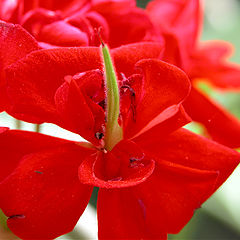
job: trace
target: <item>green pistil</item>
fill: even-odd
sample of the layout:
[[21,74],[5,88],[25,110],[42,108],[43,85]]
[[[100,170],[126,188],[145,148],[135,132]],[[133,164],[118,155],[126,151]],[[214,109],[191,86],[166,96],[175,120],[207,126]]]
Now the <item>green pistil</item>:
[[107,97],[107,111],[106,122],[107,120],[106,126],[105,147],[107,150],[111,150],[123,137],[123,133],[121,128],[118,123],[118,119],[120,111],[120,101],[119,92],[116,75],[114,69],[109,51],[108,47],[106,45],[102,44],[102,48],[101,46],[103,56],[105,71],[105,76],[106,78],[105,85]]

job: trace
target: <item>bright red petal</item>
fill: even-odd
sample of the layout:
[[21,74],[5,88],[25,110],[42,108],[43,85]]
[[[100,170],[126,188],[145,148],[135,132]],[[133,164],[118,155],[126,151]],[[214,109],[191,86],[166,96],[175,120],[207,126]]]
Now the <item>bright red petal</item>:
[[215,190],[225,181],[237,166],[240,161],[240,154],[233,150],[225,146],[219,144],[208,139],[190,132],[185,129],[181,129],[177,131],[164,138],[149,138],[144,141],[138,143],[144,151],[155,159],[157,158],[164,159],[170,162],[180,164],[189,167],[202,170],[215,171],[219,173],[218,180],[215,187]]
[[[1,127],[0,141],[0,153],[2,157],[0,171],[0,181],[1,181],[12,172],[17,165],[20,160],[24,155],[34,152],[40,151],[47,148],[51,148],[60,146],[69,142],[65,140],[47,136],[45,135],[32,132],[23,131],[15,130],[9,130],[6,128]],[[5,159],[11,159],[11,161],[5,161]]]
[[56,110],[54,98],[56,90],[64,83],[64,78],[69,75],[72,76],[79,73],[94,69],[102,69],[102,64],[99,49],[95,48],[58,48],[60,49],[40,50],[30,54],[21,61],[17,62],[10,67],[7,72],[8,84],[8,92],[12,102],[12,108],[9,113],[21,119],[30,122],[36,123],[47,122],[51,122],[59,124],[61,120]]
[[[15,151],[14,145],[11,152],[8,152],[15,162],[17,157],[20,157],[18,166],[9,177],[4,180],[0,185],[0,206],[5,214],[9,217],[8,222],[9,228],[18,236],[23,239],[53,239],[72,230],[83,212],[91,195],[92,187],[81,184],[78,179],[78,167],[83,159],[94,151],[83,147],[75,143],[70,142],[53,147],[53,144],[45,147],[45,149],[28,151],[28,145],[22,146],[21,154],[13,156],[12,151]],[[10,160],[6,152],[5,154],[6,158],[2,159],[3,161]],[[38,141],[41,139],[37,135]]]
[[102,188],[122,188],[134,186],[146,181],[147,178],[151,176],[155,167],[155,163],[153,160],[145,159],[144,154],[138,146],[132,142],[128,141],[121,141],[115,146],[111,152],[99,152],[93,155],[88,158],[80,165],[79,170],[79,176],[80,182],[86,184],[96,186]]
[[[153,127],[149,126],[150,128],[138,133],[138,135],[134,137],[133,141],[139,143],[137,144],[143,143],[151,139],[151,141],[158,141],[159,137],[161,139],[166,137],[169,134],[175,131],[185,125],[191,121],[190,117],[187,115],[182,105],[178,106],[174,106],[173,108],[168,109],[158,116],[158,119],[157,119],[159,123]],[[162,120],[159,119],[162,118]]]
[[206,96],[199,91],[193,88],[189,96],[184,104],[185,109],[192,119],[203,124],[206,128],[208,132],[214,140],[230,147],[235,148],[240,147],[240,121],[235,117],[228,112],[222,107],[216,103],[213,102]]
[[35,50],[39,49],[37,41],[26,31],[19,25],[16,25],[0,21],[0,30],[1,56],[0,54],[1,60],[1,66],[0,64],[1,70],[1,72],[3,68],[11,64],[24,57],[29,53]]
[[46,42],[53,45],[62,46],[66,47],[69,46],[69,47],[73,46],[87,46],[89,42],[89,40],[87,34],[82,31],[78,28],[72,26],[64,21],[57,21],[43,27],[41,30],[40,34],[38,36],[39,41]]
[[100,189],[99,194],[98,206],[99,236],[101,239],[112,238],[119,236],[123,238],[144,239],[166,239],[166,233],[178,233],[184,225],[190,220],[194,212],[209,195],[214,185],[217,175],[215,172],[203,171],[184,167],[163,161],[159,161],[157,168],[149,179],[143,183],[131,188],[115,190],[104,190]]
[[[133,114],[130,114],[128,118],[122,120],[126,122],[124,122],[124,137],[127,138],[132,137],[149,124],[160,114],[169,107],[173,107],[173,105],[179,105],[187,96],[189,92],[190,88],[190,84],[188,79],[184,72],[174,66],[158,60],[143,60],[138,62],[137,66],[143,75],[143,83],[140,87],[142,89],[134,89],[136,93],[141,93],[140,97],[136,96],[139,100],[136,104],[136,110],[135,119],[133,118]],[[158,123],[160,122],[156,122],[155,125]]]
[[[96,137],[96,133],[100,134],[104,134],[105,116],[104,110],[98,105],[98,102],[92,101],[97,93],[101,92],[102,98],[99,98],[100,102],[105,99],[104,94],[104,90],[102,87],[103,81],[103,75],[102,71],[98,70],[93,70],[87,72],[76,75],[60,86],[56,92],[55,99],[56,106],[59,113],[63,121],[64,128],[70,130],[79,134],[86,139],[91,142],[95,144],[95,146],[100,145],[99,141]],[[102,141],[100,138],[100,142]]]
[[118,73],[122,73],[127,77],[128,77],[134,73],[134,68],[136,63],[141,60],[144,59],[155,58],[159,58],[163,50],[163,45],[158,43],[148,42],[143,42],[139,43],[124,45],[120,47],[116,48],[111,51],[112,57],[114,61],[115,66]]
[[[110,12],[106,12],[101,13],[106,20],[108,24],[110,32],[108,45],[109,44],[111,48],[122,46],[120,45],[144,41],[144,40],[148,40],[149,37],[153,35],[154,37],[154,29],[152,24],[149,18],[144,10],[139,8],[129,8],[127,5],[127,11],[120,11],[119,9],[115,9]],[[109,10],[109,6],[105,8]]]
[[201,45],[196,51],[192,53],[191,60],[191,69],[189,69],[189,74],[191,78],[200,78],[206,80],[210,82],[214,85],[220,88],[227,89],[231,88],[236,89],[236,88],[240,89],[240,65],[228,62],[227,63],[227,58],[230,57],[233,49],[232,45],[226,42],[220,41],[210,41]]
[[25,31],[21,26],[7,23],[0,21],[0,77],[0,111],[5,110],[7,103],[8,105],[5,86],[5,75],[4,68],[22,58],[31,52],[39,48],[37,43],[30,34]]

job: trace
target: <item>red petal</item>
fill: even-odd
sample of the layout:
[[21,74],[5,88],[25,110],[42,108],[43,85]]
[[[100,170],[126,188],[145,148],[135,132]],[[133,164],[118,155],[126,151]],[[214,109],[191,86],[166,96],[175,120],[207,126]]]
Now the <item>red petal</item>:
[[[52,137],[37,133],[24,131],[14,130],[8,130],[8,128],[0,127],[0,154],[2,158],[0,170],[0,181],[1,181],[12,172],[18,163],[21,158],[25,155],[33,152],[37,152],[47,148],[51,148],[60,146],[69,142],[65,140]],[[11,159],[11,161],[4,161],[4,159]]]
[[[0,190],[1,194],[0,201],[0,205],[4,213],[9,217],[8,222],[9,228],[18,236],[23,239],[53,239],[72,230],[85,208],[91,195],[92,188],[88,186],[80,184],[77,173],[78,167],[83,159],[93,152],[90,150],[74,143],[69,143],[56,147],[46,146],[44,150],[36,151],[26,155],[22,155],[22,158],[18,166],[11,175],[0,184]],[[26,144],[24,148],[29,148]]]
[[145,159],[144,155],[137,145],[132,142],[128,141],[122,141],[116,145],[111,152],[100,152],[89,157],[80,165],[79,170],[79,178],[81,183],[87,184],[95,186],[102,188],[121,188],[134,186],[143,182],[151,175],[155,167],[155,162],[152,160]]
[[145,142],[137,143],[142,147],[143,151],[147,153],[155,159],[157,158],[164,159],[170,162],[180,164],[185,166],[202,170],[215,171],[219,173],[218,180],[216,184],[215,190],[225,181],[237,166],[240,161],[240,154],[233,150],[225,146],[219,144],[208,139],[190,132],[185,129],[181,129],[171,134],[168,137],[156,139],[147,138]]
[[230,147],[235,148],[240,147],[240,121],[235,117],[228,112],[224,108],[217,104],[213,102],[206,96],[199,91],[193,88],[190,95],[185,102],[184,105],[188,114],[192,117],[192,119],[203,124],[206,128],[208,132],[214,140],[219,142]]
[[159,30],[167,33],[170,32],[174,32],[178,37],[184,46],[186,51],[190,51],[194,46],[198,37],[199,32],[202,18],[202,14],[200,10],[200,1],[198,0],[156,0],[149,3],[147,7],[147,10],[153,22],[159,29]]
[[[106,20],[109,26],[110,33],[109,38],[109,44],[112,48],[122,46],[120,45],[126,44],[144,41],[144,40],[148,40],[150,36],[154,35],[154,29],[152,24],[149,18],[146,13],[143,9],[135,8],[130,8],[127,6],[127,12],[122,12],[117,9],[110,12],[105,13],[101,13]],[[106,9],[110,9],[107,6]]]
[[24,0],[24,8],[25,12],[35,8],[39,7],[47,9],[56,10],[64,10],[76,5],[75,7],[83,7],[89,1],[85,0],[80,0],[82,1],[76,0],[60,0],[62,1],[56,0],[51,0],[45,1],[39,0],[41,1],[35,0]]
[[191,63],[192,65],[189,74],[191,78],[201,78],[206,79],[213,84],[218,87],[223,88],[240,88],[240,65],[228,62],[226,60],[231,54],[233,52],[232,45],[226,42],[220,41],[210,41],[203,44],[192,54],[191,59]]
[[136,6],[136,2],[133,0],[92,0],[92,8],[98,12],[103,13],[101,14],[108,13],[123,13],[127,12],[132,8]]
[[39,41],[41,41],[49,43],[53,45],[62,46],[66,46],[64,47],[71,46],[87,46],[89,41],[88,38],[87,34],[83,32],[78,28],[72,26],[64,21],[58,21],[47,25],[42,28],[40,33],[38,36]]
[[[143,144],[149,140],[154,141],[158,141],[159,138],[164,138],[169,134],[175,131],[185,125],[191,121],[190,117],[187,115],[182,105],[178,106],[174,106],[174,108],[170,108],[168,109],[158,116],[158,119],[157,119],[159,123],[153,127],[149,126],[151,128],[149,129],[144,129],[144,132],[139,132],[137,136],[134,137],[133,141],[139,144]],[[159,120],[161,116],[162,120]]]
[[124,45],[118,48],[116,48],[111,51],[112,57],[114,60],[115,66],[118,73],[122,73],[127,77],[128,77],[134,73],[134,67],[137,62],[143,59],[155,58],[159,58],[159,57],[163,50],[163,45],[158,43],[148,42],[142,42],[140,43],[131,44],[127,45]]
[[0,3],[0,19],[5,21],[9,21],[13,15],[17,7],[18,1],[19,0],[8,1],[10,0],[1,0]]
[[55,99],[57,109],[61,116],[63,120],[64,124],[64,128],[68,129],[79,134],[86,139],[96,145],[99,145],[99,139],[96,138],[96,133],[102,133],[104,134],[103,130],[105,123],[105,115],[104,111],[98,104],[93,101],[95,94],[102,90],[103,99],[99,101],[104,100],[104,89],[102,88],[103,78],[103,73],[99,70],[94,70],[87,72],[76,75],[67,82],[60,86],[56,92]]
[[119,236],[122,238],[145,239],[166,239],[166,233],[178,233],[184,225],[189,221],[193,214],[195,209],[200,207],[201,203],[208,197],[214,185],[217,175],[215,172],[203,171],[184,167],[163,161],[159,161],[157,168],[149,179],[143,183],[131,188],[115,190],[110,189],[106,190],[100,189],[98,199],[99,237],[103,239]]
[[40,50],[30,54],[25,58],[9,67],[7,74],[8,80],[8,92],[12,102],[11,114],[26,121],[35,123],[48,122],[59,123],[60,120],[55,105],[54,98],[56,90],[63,84],[65,76],[72,75],[94,69],[102,69],[102,62],[98,48],[58,48],[60,49]]
[[24,57],[29,53],[35,50],[39,49],[38,45],[36,41],[28,32],[24,30],[21,26],[3,22],[4,21],[0,21],[0,31],[1,53],[1,72],[4,67],[5,67],[11,64]]
[[39,48],[37,43],[30,34],[27,33],[21,26],[7,23],[0,21],[0,47],[1,45],[0,52],[0,111],[5,110],[5,105],[7,105],[7,99],[5,87],[5,77],[4,68],[22,58],[31,52]]
[[[136,115],[135,120],[131,117],[125,119],[124,126],[125,126],[124,133],[124,137],[127,138],[134,136],[136,134],[157,117],[158,115],[171,106],[180,104],[184,100],[188,94],[190,89],[190,84],[188,79],[184,72],[177,68],[164,62],[157,60],[141,60],[136,66],[142,70],[144,76],[143,83],[140,90],[138,89],[134,92],[141,92],[140,100],[136,105]],[[158,123],[157,121],[155,125]]]

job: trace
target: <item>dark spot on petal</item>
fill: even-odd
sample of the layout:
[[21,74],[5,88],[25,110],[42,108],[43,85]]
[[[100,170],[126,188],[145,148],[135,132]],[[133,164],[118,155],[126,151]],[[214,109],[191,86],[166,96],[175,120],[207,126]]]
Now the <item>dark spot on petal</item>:
[[109,182],[116,181],[121,181],[122,179],[122,177],[118,177],[108,180]]
[[44,173],[40,171],[35,171],[35,173],[42,174]]
[[142,210],[143,216],[145,220],[146,218],[146,207],[144,203],[141,199],[138,199],[138,202]]
[[21,214],[16,214],[18,215],[13,215],[7,218],[9,219],[18,218],[23,219],[21,218],[25,218],[25,216]]

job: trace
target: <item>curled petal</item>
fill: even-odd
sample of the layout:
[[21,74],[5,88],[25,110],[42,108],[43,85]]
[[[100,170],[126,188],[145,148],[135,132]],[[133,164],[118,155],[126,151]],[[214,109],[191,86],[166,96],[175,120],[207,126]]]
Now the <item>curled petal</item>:
[[189,75],[192,79],[196,78],[200,78],[206,80],[210,82],[214,85],[220,88],[225,89],[236,89],[236,88],[240,89],[240,65],[238,64],[227,62],[227,58],[231,56],[233,51],[232,45],[226,42],[220,41],[209,41],[204,43],[196,50],[192,53],[191,58],[191,65],[189,71]]
[[[178,233],[183,226],[187,223],[192,216],[194,212],[209,195],[214,186],[217,176],[217,172],[204,171],[188,168],[163,161],[158,162],[153,174],[143,183],[131,188],[121,189],[100,189],[98,197],[98,207],[99,235],[100,239],[113,238],[120,235],[122,238],[145,239],[166,239],[166,233]],[[108,208],[105,207],[107,203]]]
[[73,26],[72,26],[64,21],[58,21],[44,26],[38,36],[38,40],[49,43],[55,45],[68,47],[66,46],[87,46],[89,41],[88,38],[87,34],[83,32],[79,29]]
[[97,187],[110,189],[111,188],[122,188],[134,186],[146,181],[147,178],[150,177],[155,167],[155,163],[153,160],[144,158],[144,155],[138,147],[133,142],[127,141],[122,141],[116,145],[112,151],[107,153],[101,152],[93,155],[88,158],[80,165],[79,170],[79,178],[81,183],[97,186]]
[[[72,230],[83,212],[91,195],[92,187],[81,184],[78,179],[77,169],[83,159],[93,152],[90,150],[74,143],[68,143],[53,147],[48,146],[43,150],[37,151],[24,155],[20,160],[18,165],[9,177],[4,180],[0,185],[0,206],[5,214],[8,216],[8,226],[16,235],[23,239],[53,239]],[[24,146],[25,150],[28,146]]]
[[104,90],[102,87],[103,77],[103,73],[99,70],[93,70],[88,72],[87,72],[76,75],[68,80],[60,86],[56,92],[55,97],[55,101],[57,109],[60,114],[63,121],[64,127],[70,130],[79,134],[86,139],[90,141],[96,145],[99,145],[98,141],[102,139],[96,139],[96,133],[104,135],[103,129],[105,122],[105,117],[104,110],[97,104],[99,103],[92,100],[97,97],[98,92],[102,91],[100,101],[104,100]]
[[112,57],[113,57],[115,66],[118,73],[122,73],[127,77],[128,77],[134,73],[134,67],[137,62],[143,59],[155,58],[159,58],[163,50],[163,45],[158,43],[148,42],[139,42],[141,43],[136,43],[132,44],[124,45],[120,47],[116,48],[111,51]]
[[182,105],[178,106],[173,106],[168,109],[160,114],[157,118],[156,121],[159,123],[152,127],[150,125],[145,128],[141,131],[135,136],[134,135],[133,141],[138,143],[139,144],[144,144],[144,142],[153,141],[158,141],[159,138],[164,138],[169,134],[175,131],[185,125],[191,121],[191,119],[187,114],[182,106]]
[[211,137],[216,141],[233,148],[237,148],[240,147],[240,121],[233,115],[228,112],[224,108],[210,100],[209,98],[196,89],[192,88],[192,90],[189,96],[185,102],[184,106],[189,115],[193,118],[192,119],[203,124],[206,128]]
[[[166,63],[159,60],[153,59],[147,60],[142,60],[138,62],[136,66],[142,71],[143,79],[143,83],[140,91],[136,88],[136,92],[141,92],[141,96],[139,102],[136,107],[136,114],[135,119],[131,118],[123,119],[124,123],[124,131],[125,137],[132,137],[140,131],[166,109],[174,105],[178,105],[187,97],[190,90],[190,83],[187,77],[184,72],[177,68],[172,65]],[[158,123],[156,121],[155,125]]]

